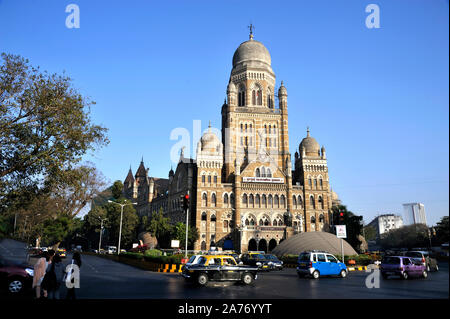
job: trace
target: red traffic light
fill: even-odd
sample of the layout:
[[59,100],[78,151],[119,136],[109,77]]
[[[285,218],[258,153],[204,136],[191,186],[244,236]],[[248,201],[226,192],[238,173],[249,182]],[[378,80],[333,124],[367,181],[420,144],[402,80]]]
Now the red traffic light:
[[340,217],[343,217],[344,215],[344,213],[342,211],[340,214]]
[[189,195],[187,194],[183,197],[188,200],[189,199]]

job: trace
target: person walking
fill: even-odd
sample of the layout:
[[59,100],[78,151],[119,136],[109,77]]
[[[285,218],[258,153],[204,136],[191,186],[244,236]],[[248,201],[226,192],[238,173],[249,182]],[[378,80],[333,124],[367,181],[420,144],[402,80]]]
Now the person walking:
[[48,251],[47,253],[46,251],[42,253],[42,257],[38,259],[38,260],[34,266],[34,274],[33,279],[32,288],[35,288],[36,298],[36,299],[40,299],[41,297],[41,284],[45,275],[49,259]]
[[[80,270],[81,267],[81,263],[82,265],[81,258],[81,254],[80,256],[79,252],[74,252],[73,255],[71,263],[77,265]],[[73,287],[72,288],[68,288],[67,291],[66,299],[76,299],[75,290],[77,288]],[[70,277],[71,274],[67,273],[66,276],[69,277]],[[74,280],[72,277],[72,282],[73,284]],[[72,271],[73,273],[73,270]]]
[[46,276],[48,275],[49,279],[49,283],[47,287],[46,288],[48,291],[48,299],[60,299],[60,288],[63,278],[64,271],[63,266],[61,262],[61,258],[57,253],[53,258],[53,259]]
[[48,290],[46,286],[49,286],[46,284],[42,284],[45,278],[47,273],[49,270],[52,263],[52,261],[55,255],[55,250],[51,249],[47,251],[47,262],[45,270],[44,276],[41,281],[41,286],[43,294],[43,297],[46,298],[48,297]]

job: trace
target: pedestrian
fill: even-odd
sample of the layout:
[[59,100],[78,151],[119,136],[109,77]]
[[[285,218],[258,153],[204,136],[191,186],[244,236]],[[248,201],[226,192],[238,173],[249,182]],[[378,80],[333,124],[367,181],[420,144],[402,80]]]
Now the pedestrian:
[[47,251],[47,264],[46,264],[44,276],[41,281],[41,286],[44,298],[47,298],[48,294],[48,291],[45,284],[43,286],[42,283],[45,278],[45,276],[48,271],[49,270],[52,263],[52,261],[55,255],[55,250],[51,249]]
[[[73,255],[71,263],[77,265],[80,270],[81,267],[81,257],[79,253],[80,252],[74,252]],[[67,291],[66,299],[76,299],[75,290],[77,288],[73,287],[72,288],[68,288]],[[66,276],[68,277],[72,274],[68,274],[67,272]],[[73,284],[74,280],[72,277],[72,282]],[[73,270],[72,271],[73,273]]]
[[[48,274],[49,280],[49,284],[46,288],[48,291],[48,299],[60,299],[60,288],[63,278],[64,271],[63,266],[61,262],[61,258],[57,253],[53,258],[51,265],[48,271],[47,272],[46,277]],[[45,282],[45,278],[44,280],[43,284]]]
[[36,289],[36,299],[40,299],[41,297],[41,284],[46,272],[47,267],[49,259],[49,257],[48,252],[44,251],[41,256],[38,260],[34,266],[34,273],[32,287]]

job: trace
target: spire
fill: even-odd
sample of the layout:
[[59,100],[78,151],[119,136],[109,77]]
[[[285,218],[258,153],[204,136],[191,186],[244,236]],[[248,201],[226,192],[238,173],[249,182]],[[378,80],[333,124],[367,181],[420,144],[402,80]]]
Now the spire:
[[310,133],[309,126],[307,126],[307,137],[310,137]]
[[283,86],[283,79],[281,82],[281,86]]
[[253,40],[253,31],[254,27],[251,23],[248,27],[250,29],[249,40]]
[[211,130],[211,122],[209,119],[209,124],[208,129],[209,133]]
[[141,162],[141,163],[145,162],[143,161],[143,157],[142,155]]

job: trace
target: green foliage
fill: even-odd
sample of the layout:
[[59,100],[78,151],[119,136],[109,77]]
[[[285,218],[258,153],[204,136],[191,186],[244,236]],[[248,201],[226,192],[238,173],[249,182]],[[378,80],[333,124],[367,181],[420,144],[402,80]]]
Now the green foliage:
[[[173,227],[172,234],[172,239],[175,239],[180,241],[180,248],[185,247],[186,235],[186,225],[183,223],[179,222]],[[193,247],[193,246],[195,242],[199,237],[199,235],[198,231],[196,227],[190,226],[188,232],[188,247]]]
[[398,229],[394,229],[382,235],[380,240],[380,244],[384,249],[399,248],[406,248],[411,249],[415,247],[424,247],[429,246],[428,227],[423,224],[416,224],[412,225],[404,226]]
[[53,189],[55,184],[59,183],[62,177],[71,173],[71,167],[79,163],[85,154],[109,143],[106,134],[107,129],[92,123],[90,116],[90,109],[95,103],[82,96],[77,90],[72,87],[71,79],[64,75],[49,74],[31,66],[27,60],[19,56],[2,53],[3,62],[0,66],[0,137],[0,156],[2,163],[0,170],[0,210],[13,209],[17,205],[22,206],[43,193]]
[[170,219],[163,216],[163,212],[162,207],[159,212],[154,215],[150,221],[146,229],[148,231],[155,237],[157,238],[159,246],[163,248],[168,248],[170,245],[171,236],[173,231],[170,223]]
[[145,251],[144,256],[162,256],[162,252],[160,250],[156,249],[150,249]]
[[449,216],[445,216],[441,218],[441,219],[437,224],[435,228],[436,234],[436,240],[438,244],[448,243],[449,241]]
[[116,200],[122,197],[123,187],[123,183],[119,180],[116,180],[112,186],[111,190],[113,198]]
[[5,237],[10,233],[12,232],[13,225],[12,227],[11,223],[11,219],[10,216],[6,215],[0,215],[0,238],[4,238]]
[[46,245],[53,245],[62,241],[68,234],[72,227],[73,223],[72,219],[64,215],[60,215],[55,219],[49,219],[45,220],[42,226],[42,242]]
[[139,221],[139,219],[133,206],[130,202],[124,199],[120,199],[113,203],[107,203],[103,207],[106,211],[106,216],[108,220],[108,224],[109,242],[115,244],[118,242],[118,238],[120,229],[121,207],[118,203],[125,204],[129,204],[123,207],[122,227],[121,240],[121,247],[130,247],[133,242],[137,236],[137,228]]
[[366,241],[372,240],[376,240],[377,234],[377,232],[375,228],[371,226],[368,226],[364,227],[364,233]]

